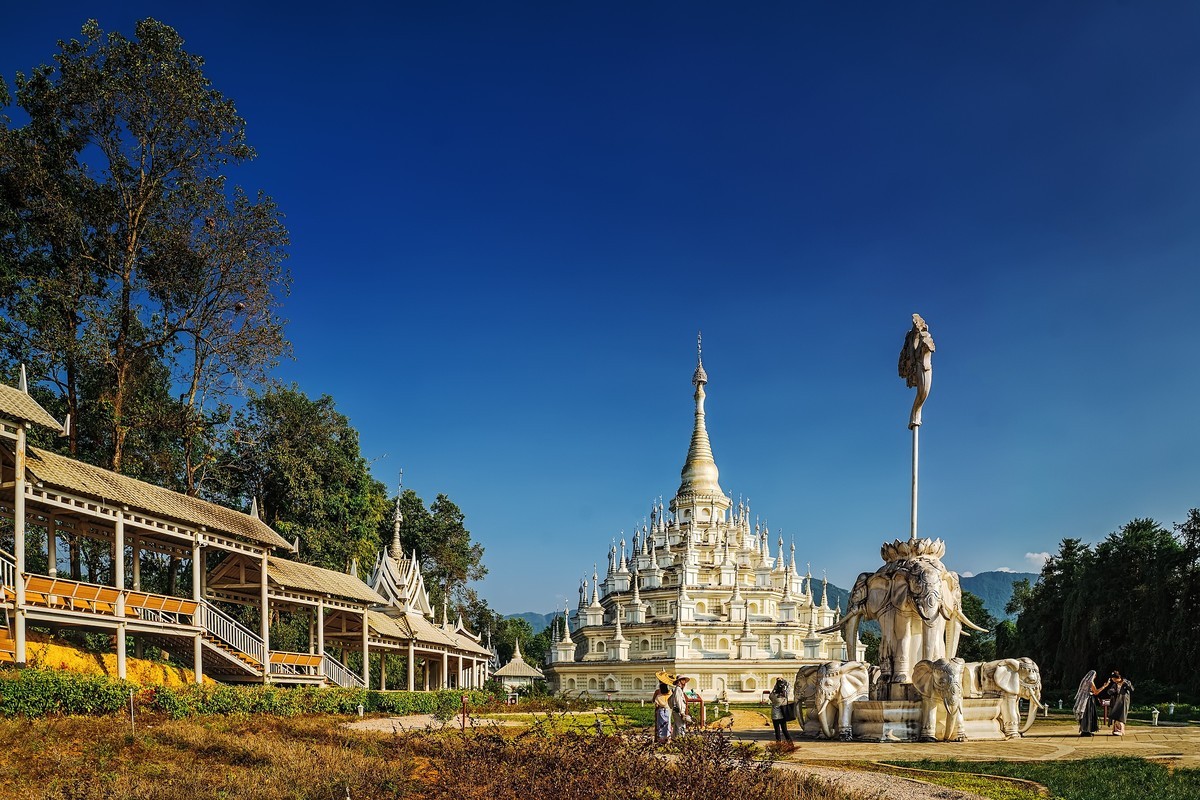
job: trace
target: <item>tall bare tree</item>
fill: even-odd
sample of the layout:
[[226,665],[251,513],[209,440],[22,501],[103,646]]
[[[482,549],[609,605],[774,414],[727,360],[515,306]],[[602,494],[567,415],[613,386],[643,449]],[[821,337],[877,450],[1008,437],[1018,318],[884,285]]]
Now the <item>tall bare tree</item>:
[[[166,364],[180,401],[169,418],[179,441],[181,489],[197,494],[206,468],[211,429],[228,415],[222,404],[229,392],[262,382],[273,365],[289,351],[277,305],[291,282],[282,265],[288,240],[277,207],[269,197],[227,187],[224,171],[255,156],[233,103],[213,88],[203,72],[203,59],[184,50],[180,34],[154,19],[137,22],[134,39],[102,31],[94,20],[85,24],[80,38],[61,43],[53,65],[16,77],[16,100],[30,120],[19,129],[0,118],[0,237],[4,242],[0,276],[6,285],[0,336],[10,354],[41,358],[76,420],[82,412],[106,414],[109,431],[103,450],[107,467],[123,470],[131,429],[165,420],[162,404],[139,403],[148,363]],[[79,371],[83,360],[101,370],[92,407],[79,398]]]

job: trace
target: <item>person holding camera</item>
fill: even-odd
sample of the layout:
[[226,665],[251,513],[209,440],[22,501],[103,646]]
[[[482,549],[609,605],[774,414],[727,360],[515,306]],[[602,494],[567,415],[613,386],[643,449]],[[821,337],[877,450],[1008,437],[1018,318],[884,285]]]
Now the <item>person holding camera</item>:
[[1115,670],[1111,674],[1109,680],[1101,691],[1103,696],[1110,701],[1108,713],[1112,726],[1112,736],[1123,736],[1131,701],[1133,687],[1131,682],[1123,678],[1119,671]]
[[772,707],[771,712],[776,744],[786,744],[789,750],[793,745],[787,726],[789,712],[792,706],[788,696],[790,687],[785,679],[779,677],[769,695],[770,703]]

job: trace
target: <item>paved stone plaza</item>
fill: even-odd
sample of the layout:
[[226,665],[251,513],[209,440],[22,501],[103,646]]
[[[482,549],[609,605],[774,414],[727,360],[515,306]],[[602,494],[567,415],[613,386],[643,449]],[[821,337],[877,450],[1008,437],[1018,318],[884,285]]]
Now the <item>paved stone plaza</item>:
[[[1092,758],[1107,755],[1125,755],[1157,760],[1181,767],[1200,768],[1200,725],[1155,727],[1139,724],[1129,724],[1123,737],[1111,736],[1105,727],[1093,737],[1080,737],[1074,723],[1052,719],[1045,721],[1039,720],[1024,738],[1010,741],[915,743],[849,743],[795,738],[796,748],[787,758],[796,761],[827,760],[916,760],[925,758],[975,760],[1048,760]],[[765,713],[734,711],[733,736],[738,739],[766,744],[773,741],[773,733]]]

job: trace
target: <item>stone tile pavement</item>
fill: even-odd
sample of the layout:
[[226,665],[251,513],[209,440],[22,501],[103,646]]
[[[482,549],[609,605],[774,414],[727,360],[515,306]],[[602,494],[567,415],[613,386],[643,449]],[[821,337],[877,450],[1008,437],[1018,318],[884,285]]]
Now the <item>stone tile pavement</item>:
[[[1007,741],[920,743],[850,743],[804,739],[792,735],[797,748],[788,756],[788,760],[816,761],[825,760],[883,760],[954,759],[983,761],[990,760],[1047,760],[1092,758],[1108,755],[1126,755],[1152,759],[1182,767],[1200,768],[1200,726],[1159,727],[1130,723],[1123,737],[1111,736],[1104,727],[1094,737],[1080,737],[1074,724],[1055,719],[1037,721],[1031,731],[1022,739]],[[754,711],[735,711],[732,735],[738,739],[766,744],[773,741],[773,732],[767,717]]]

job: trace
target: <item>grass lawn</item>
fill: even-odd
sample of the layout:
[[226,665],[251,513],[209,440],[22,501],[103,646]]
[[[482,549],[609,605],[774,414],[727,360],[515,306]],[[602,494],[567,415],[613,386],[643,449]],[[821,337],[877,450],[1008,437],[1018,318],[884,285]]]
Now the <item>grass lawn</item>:
[[585,735],[596,734],[596,722],[599,721],[605,734],[611,734],[619,730],[642,727],[622,713],[608,713],[603,711],[573,712],[491,713],[480,714],[476,717],[484,724],[489,720],[534,728],[550,733],[577,733]]
[[[1054,797],[1066,800],[1195,800],[1200,797],[1200,769],[1171,770],[1159,764],[1138,758],[1114,756],[1102,758],[1037,762],[979,762],[922,760],[913,762],[891,761],[887,763],[934,772],[975,773],[1012,777],[1036,782],[1046,786]],[[989,797],[1000,797],[975,789],[970,789]]]

